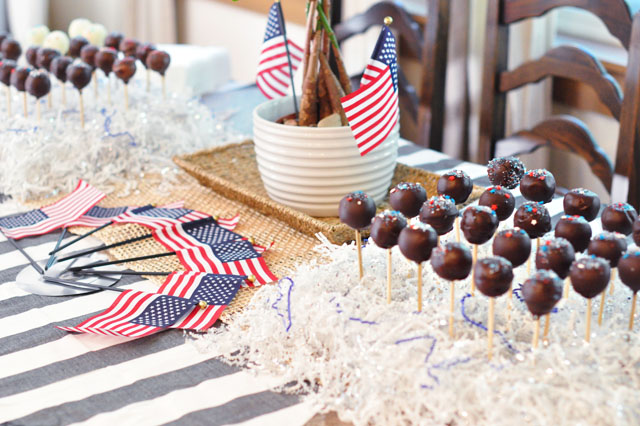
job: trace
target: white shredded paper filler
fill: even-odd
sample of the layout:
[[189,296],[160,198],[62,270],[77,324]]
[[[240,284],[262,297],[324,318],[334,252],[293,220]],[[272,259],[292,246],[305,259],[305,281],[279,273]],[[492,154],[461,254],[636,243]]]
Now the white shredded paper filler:
[[[622,425],[640,423],[640,340],[637,332],[627,332],[631,291],[616,279],[614,296],[607,291],[603,326],[597,324],[600,296],[594,298],[591,343],[584,342],[586,300],[572,290],[569,299],[560,303],[556,312],[552,313],[548,342],[542,343],[543,318],[539,349],[532,351],[533,320],[517,290],[526,276],[526,265],[516,268],[510,322],[507,295],[497,298],[493,361],[487,359],[487,332],[476,324],[487,325],[488,298],[478,292],[471,298],[469,280],[456,283],[455,339],[448,336],[449,283],[439,278],[427,262],[424,266],[424,301],[422,313],[416,313],[416,265],[405,259],[397,249],[393,249],[393,302],[386,304],[386,252],[369,243],[363,250],[365,278],[358,282],[355,245],[333,246],[326,241],[318,247],[325,261],[302,265],[295,273],[276,284],[261,287],[245,310],[229,324],[194,338],[201,350],[222,351],[224,359],[233,364],[247,366],[259,373],[280,375],[284,384],[280,390],[302,394],[322,412],[336,410],[342,420],[357,424],[478,424],[501,425],[611,424]],[[479,249],[480,256],[490,256],[491,242]],[[462,316],[462,298],[466,317]]]

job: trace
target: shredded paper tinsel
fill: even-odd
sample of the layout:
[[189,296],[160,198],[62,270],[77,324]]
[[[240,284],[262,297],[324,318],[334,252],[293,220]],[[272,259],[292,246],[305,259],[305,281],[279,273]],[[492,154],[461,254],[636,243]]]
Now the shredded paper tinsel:
[[[228,324],[194,340],[202,350],[220,351],[228,362],[251,367],[257,374],[282,375],[283,391],[299,393],[321,411],[336,411],[342,420],[358,424],[484,424],[497,425],[616,424],[640,424],[640,335],[627,330],[631,291],[617,279],[613,297],[607,292],[603,326],[596,325],[600,297],[594,298],[591,343],[584,342],[586,300],[572,290],[569,299],[560,303],[551,315],[549,338],[536,351],[532,350],[533,320],[520,295],[520,287],[526,276],[526,265],[516,268],[511,311],[506,294],[497,299],[493,361],[487,358],[487,325],[488,298],[479,293],[470,296],[470,279],[456,283],[455,339],[448,336],[449,283],[439,278],[426,262],[424,266],[424,305],[421,314],[416,311],[416,264],[406,260],[396,248],[393,252],[393,302],[386,304],[386,252],[370,242],[363,250],[365,277],[359,282],[354,245],[333,246],[326,241],[319,247],[325,260],[301,266],[292,276],[258,291],[247,308]],[[489,256],[491,244],[487,243],[479,249],[480,256]]]
[[[177,170],[172,161],[172,156],[210,147],[237,137],[228,130],[223,117],[214,117],[209,109],[196,98],[183,98],[176,94],[170,94],[164,100],[159,88],[155,87],[147,94],[143,83],[135,81],[129,84],[129,110],[125,109],[122,83],[111,80],[112,90],[112,104],[107,101],[106,78],[101,78],[98,97],[94,96],[93,83],[83,91],[85,111],[85,128],[81,128],[78,91],[68,86],[66,90],[67,105],[63,107],[61,101],[61,89],[57,81],[52,85],[53,107],[48,109],[46,96],[40,100],[42,116],[37,122],[35,99],[29,95],[28,104],[29,117],[24,117],[22,107],[22,95],[12,90],[12,116],[5,118],[0,126],[1,135],[0,156],[3,166],[0,170],[0,192],[22,200],[47,197],[72,190],[79,176],[108,193],[116,188],[124,192],[134,189],[135,183],[143,175],[160,175],[165,182],[171,182]],[[7,116],[6,101],[0,104],[0,115]]]

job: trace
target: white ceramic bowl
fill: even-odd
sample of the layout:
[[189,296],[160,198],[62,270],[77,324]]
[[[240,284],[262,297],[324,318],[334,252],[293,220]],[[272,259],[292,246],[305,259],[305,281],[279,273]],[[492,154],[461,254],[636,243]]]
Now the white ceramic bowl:
[[288,97],[268,101],[255,108],[253,115],[254,143],[259,170],[266,190],[270,197],[276,201],[313,216],[337,216],[339,201],[347,193],[359,190],[365,191],[378,203],[384,198],[390,185],[396,163],[399,132],[399,126],[395,127],[384,142],[364,157],[360,156],[356,143],[348,127],[321,128],[288,126],[275,123],[275,120],[292,112],[292,99]]

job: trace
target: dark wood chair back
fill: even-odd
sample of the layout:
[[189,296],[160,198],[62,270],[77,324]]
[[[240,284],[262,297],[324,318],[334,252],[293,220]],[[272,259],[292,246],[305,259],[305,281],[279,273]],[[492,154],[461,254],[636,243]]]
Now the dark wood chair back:
[[[402,41],[402,46],[409,56],[420,60],[422,69],[419,93],[410,83],[400,67],[398,74],[399,97],[401,112],[409,115],[419,125],[419,145],[442,151],[442,141],[445,103],[444,98],[449,20],[449,0],[426,0],[428,7],[428,15],[424,30],[420,30],[419,24],[398,4],[388,1],[376,3],[366,11],[341,22],[334,27],[336,37],[339,43],[355,35],[363,33],[372,27],[382,25],[384,18],[390,15],[393,19],[392,30]],[[359,75],[354,80],[356,87],[359,82]]]
[[566,6],[578,7],[589,11],[599,17],[612,34],[628,49],[632,44],[632,16],[624,0],[489,0],[483,71],[483,86],[478,153],[477,162],[485,163],[494,156],[496,144],[505,138],[506,95],[510,91],[549,77],[560,77],[582,82],[593,88],[600,100],[621,125],[621,136],[618,141],[618,152],[615,167],[584,124],[572,116],[554,116],[540,123],[531,129],[517,132],[513,135],[518,142],[519,147],[514,154],[532,151],[542,146],[547,146],[576,154],[585,159],[594,173],[613,196],[612,187],[615,175],[623,176],[633,181],[631,174],[632,153],[636,138],[622,137],[624,129],[636,125],[624,110],[626,102],[632,102],[637,95],[626,86],[624,95],[616,82],[596,58],[582,48],[569,46],[560,46],[546,52],[542,57],[525,63],[512,70],[507,69],[509,34],[509,25],[528,18],[538,17],[557,7]]

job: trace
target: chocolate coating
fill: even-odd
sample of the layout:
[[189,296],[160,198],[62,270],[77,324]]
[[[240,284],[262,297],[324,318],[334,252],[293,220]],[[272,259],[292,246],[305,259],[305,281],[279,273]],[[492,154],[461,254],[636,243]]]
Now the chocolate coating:
[[572,216],[563,215],[555,226],[555,238],[564,238],[570,242],[576,252],[582,252],[587,249],[592,235],[592,231],[589,223],[584,217],[576,215]]
[[429,225],[419,222],[406,227],[399,233],[398,244],[400,250],[406,258],[415,262],[420,263],[429,260],[432,250],[437,246],[437,232]]
[[530,201],[536,201],[546,203],[552,200],[556,187],[555,177],[547,169],[535,169],[528,172],[523,176],[520,182],[520,189],[523,197]]
[[623,252],[627,251],[627,245],[626,240],[622,234],[609,232],[610,231],[605,231],[593,237],[588,246],[588,254],[603,258],[608,261],[612,267],[616,267]]
[[407,226],[406,218],[400,212],[396,211],[387,210],[374,217],[369,234],[377,246],[386,249],[391,248],[397,244],[400,232]]
[[71,39],[69,45],[68,55],[73,58],[80,58],[80,54],[83,47],[89,45],[89,41],[85,38],[81,36],[76,36]]
[[492,159],[488,164],[487,172],[490,182],[494,185],[499,185],[509,189],[513,189],[517,187],[525,172],[525,166],[518,158],[512,156],[508,157],[501,157]]
[[67,82],[67,68],[73,63],[73,59],[67,56],[58,56],[53,59],[49,67],[49,71],[61,82]]
[[419,217],[421,222],[431,225],[439,235],[444,235],[452,230],[456,219],[458,217],[459,213],[452,199],[446,196],[434,196],[424,203],[421,208]]
[[601,217],[603,229],[607,231],[620,233],[624,235],[631,235],[634,221],[639,217],[634,207],[626,203],[615,203],[610,205],[609,205],[604,209]]
[[49,70],[51,62],[55,57],[60,56],[60,52],[54,49],[48,48],[44,48],[40,47],[37,52],[36,61],[39,69]]
[[640,246],[640,218],[639,218],[634,221],[634,223],[632,229],[632,234],[633,240],[637,246]]
[[570,242],[563,238],[557,238],[542,242],[536,254],[535,264],[537,269],[553,270],[559,277],[563,279],[567,277],[569,273],[569,270],[575,258],[575,252]]
[[479,205],[488,207],[495,212],[499,221],[505,220],[511,216],[515,208],[515,198],[511,192],[499,185],[497,186],[489,187],[484,191],[479,200]]
[[633,291],[631,292],[637,293],[640,289],[640,251],[636,250],[625,252],[618,263],[618,271],[621,281]]
[[25,53],[25,57],[29,65],[31,65],[33,68],[38,69],[37,60],[37,56],[39,48],[38,46],[30,46]]
[[576,292],[586,298],[593,298],[602,292],[607,286],[609,282],[611,272],[609,263],[605,259],[594,256],[589,256],[576,260],[572,265],[570,271],[570,278],[572,286]]
[[598,216],[601,204],[598,195],[591,191],[583,188],[574,188],[565,195],[563,201],[563,207],[566,215],[578,215],[583,217],[590,222]]
[[90,83],[92,76],[92,69],[87,65],[83,63],[76,63],[71,65],[67,69],[66,73],[67,80],[73,84],[76,89],[81,91],[83,89]]
[[464,171],[458,170],[453,170],[442,175],[437,182],[437,190],[440,195],[445,195],[450,197],[458,204],[464,203],[468,198],[472,191],[472,183],[470,178]]
[[19,42],[11,38],[5,38],[2,42],[0,46],[4,59],[18,60],[18,59],[22,53],[22,50]]
[[473,244],[483,244],[489,240],[494,234],[498,226],[498,219],[495,212],[489,208],[484,206],[469,206],[463,211],[461,222],[461,228],[467,241]]
[[528,234],[523,230],[519,228],[508,229],[498,232],[493,241],[492,248],[494,255],[503,257],[511,262],[514,268],[515,267],[522,265],[528,260],[531,252],[531,240]]
[[351,228],[360,230],[366,228],[371,225],[371,222],[376,213],[376,205],[372,198],[362,191],[358,191],[346,195],[342,198],[339,204],[339,217],[341,222],[346,224]]
[[92,71],[96,68],[95,57],[98,51],[99,51],[98,47],[91,45],[87,45],[81,48],[80,57],[83,62],[90,67]]
[[17,66],[16,62],[13,60],[2,60],[0,63],[0,82],[7,86],[11,85],[11,76]]
[[113,71],[119,79],[120,78],[127,85],[129,81],[132,78],[136,71],[135,59],[130,57],[126,57],[115,61],[113,67]]
[[550,270],[538,270],[528,279],[523,284],[521,294],[530,312],[537,317],[545,315],[550,312],[562,297],[563,287],[563,283],[556,273]]
[[474,272],[473,276],[475,284],[480,292],[489,297],[497,297],[507,292],[511,285],[514,276],[512,264],[507,259],[500,257],[491,257],[478,260],[474,266]]
[[104,44],[105,47],[110,47],[116,50],[120,50],[119,49],[120,44],[124,37],[123,33],[117,32],[111,32],[105,37]]
[[36,70],[31,72],[27,78],[25,82],[25,87],[29,94],[39,99],[49,93],[51,88],[51,83],[49,77],[45,71]]
[[472,255],[468,246],[462,243],[454,242],[449,242],[436,248],[432,251],[431,260],[431,265],[435,272],[442,278],[448,280],[461,280],[466,278],[470,273],[472,266]]
[[402,212],[406,217],[411,218],[417,216],[420,212],[420,210],[427,197],[425,190],[420,183],[406,182],[401,182],[390,190],[389,203],[393,209]]
[[18,91],[23,92],[26,90],[25,86],[26,80],[28,76],[32,70],[27,67],[21,67],[16,69],[11,75],[11,85],[17,89]]
[[118,49],[127,57],[136,58],[136,50],[139,43],[136,39],[127,38],[121,40],[119,44]]
[[145,61],[147,67],[157,72],[162,75],[164,75],[170,64],[170,58],[169,54],[163,51],[155,50],[150,52]]
[[113,65],[117,59],[117,51],[112,48],[102,48],[96,53],[95,58],[95,65],[103,71],[106,76],[109,76],[113,69]]
[[536,202],[525,202],[517,209],[514,218],[514,226],[525,230],[531,238],[537,238],[542,236],[551,230],[551,219],[547,209],[544,205]]
[[149,43],[141,43],[137,46],[136,50],[136,54],[135,55],[138,60],[141,61],[145,68],[149,68],[148,67],[146,63],[146,59],[149,54],[150,53],[156,49],[155,46]]

